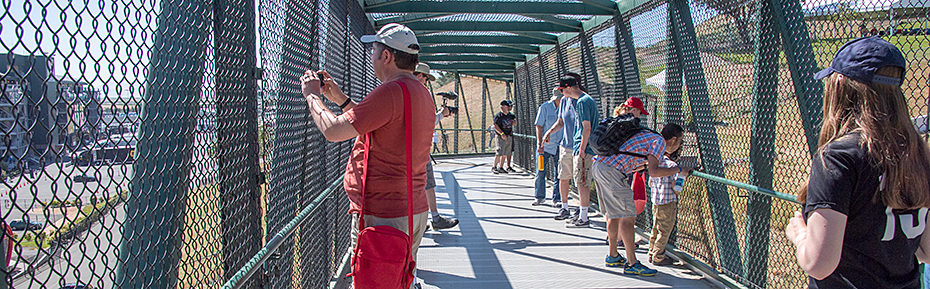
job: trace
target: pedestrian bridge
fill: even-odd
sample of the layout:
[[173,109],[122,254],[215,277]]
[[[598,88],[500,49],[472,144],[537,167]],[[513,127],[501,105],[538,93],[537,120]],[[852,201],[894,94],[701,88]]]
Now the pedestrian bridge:
[[[413,28],[421,46],[420,60],[429,64],[436,79],[426,86],[434,93],[454,91],[457,99],[435,97],[436,105],[458,106],[460,112],[437,125],[433,151],[441,213],[462,220],[454,229],[426,232],[418,275],[426,288],[626,288],[704,287],[800,288],[807,281],[782,230],[798,206],[792,193],[806,181],[820,126],[823,84],[811,78],[849,38],[878,34],[901,49],[908,61],[904,90],[916,126],[929,128],[927,6],[913,1],[757,0],[362,0],[70,1],[4,2],[5,14],[0,15],[0,177],[0,216],[4,224],[24,220],[34,228],[3,233],[10,267],[0,266],[0,288],[59,288],[77,282],[99,288],[329,288],[340,287],[350,246],[348,204],[341,182],[351,142],[328,143],[309,118],[298,78],[307,69],[327,70],[349,97],[360,102],[377,84],[367,46],[358,39],[392,22]],[[630,277],[602,264],[606,249],[602,219],[587,229],[569,229],[551,218],[556,209],[532,206],[532,175],[536,170],[536,111],[566,72],[580,73],[585,90],[597,100],[600,116],[608,116],[629,97],[638,97],[646,103],[645,125],[657,129],[671,122],[686,127],[682,164],[702,169],[687,180],[681,199],[678,224],[670,242],[679,265],[661,267],[658,277]],[[517,120],[513,162],[522,174],[493,175],[489,167],[491,119],[503,99],[512,100]],[[637,220],[642,246],[653,222],[649,205]]]

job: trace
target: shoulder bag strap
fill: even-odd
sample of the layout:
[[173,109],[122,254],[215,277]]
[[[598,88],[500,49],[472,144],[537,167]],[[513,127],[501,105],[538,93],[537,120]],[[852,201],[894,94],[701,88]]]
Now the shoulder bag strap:
[[408,238],[412,244],[413,226],[413,186],[412,175],[413,171],[412,162],[412,120],[411,116],[412,112],[410,94],[407,86],[401,80],[396,82],[401,86],[404,96],[404,119],[405,133],[406,167],[406,177],[408,200]]
[[362,173],[361,182],[361,194],[362,198],[361,200],[359,216],[359,233],[365,228],[364,223],[364,212],[365,194],[367,179],[368,158],[369,154],[370,142],[370,132],[363,135],[364,148],[363,155]]

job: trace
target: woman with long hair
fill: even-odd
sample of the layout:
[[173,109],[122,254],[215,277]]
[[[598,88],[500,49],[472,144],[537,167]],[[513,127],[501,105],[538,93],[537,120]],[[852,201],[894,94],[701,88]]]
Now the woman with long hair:
[[930,152],[909,118],[907,104],[901,88],[905,70],[905,58],[895,46],[877,37],[863,37],[848,42],[838,51],[831,66],[816,74],[816,78],[825,80],[822,127],[819,139],[819,148],[812,161],[811,175],[807,184],[801,188],[798,199],[803,205],[803,214],[797,211],[786,228],[786,234],[797,247],[796,255],[800,265],[809,276],[809,288],[920,288],[918,261],[930,262],[930,238],[923,238],[930,201]]

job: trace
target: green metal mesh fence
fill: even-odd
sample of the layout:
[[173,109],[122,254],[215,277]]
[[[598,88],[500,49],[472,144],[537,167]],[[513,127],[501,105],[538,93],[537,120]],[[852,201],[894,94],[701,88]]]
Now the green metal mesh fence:
[[[539,55],[543,62],[564,63],[565,69],[537,71],[538,59],[530,59],[515,71],[516,99],[522,105],[537,107],[547,98],[540,98],[564,71],[580,73],[589,92],[598,100],[602,115],[607,116],[629,96],[641,97],[651,115],[643,118],[649,126],[658,130],[668,123],[677,123],[686,128],[681,164],[701,168],[705,173],[779,192],[794,193],[809,173],[810,154],[815,148],[819,126],[822,84],[812,78],[813,72],[828,65],[841,45],[852,38],[868,35],[878,35],[898,46],[909,62],[904,91],[917,127],[926,126],[928,105],[926,44],[930,30],[926,21],[927,9],[918,3],[900,3],[816,1],[789,2],[767,1],[691,1],[650,2],[587,30],[549,50],[561,53]],[[680,199],[678,224],[670,242],[679,250],[749,287],[794,288],[806,286],[807,277],[796,263],[793,246],[782,232],[788,220],[800,206],[794,202],[692,176],[688,181]],[[648,232],[652,226],[651,204],[637,220],[637,226]],[[522,167],[535,168],[535,157],[529,153],[515,158]],[[517,115],[520,122],[531,121],[530,116]],[[544,86],[535,85],[539,79],[547,79]],[[527,141],[516,144],[534,146],[535,142]],[[529,152],[529,147],[516,152]]]

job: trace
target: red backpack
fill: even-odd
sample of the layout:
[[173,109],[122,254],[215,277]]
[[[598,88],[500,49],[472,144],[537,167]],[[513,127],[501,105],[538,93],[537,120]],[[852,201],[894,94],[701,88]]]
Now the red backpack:
[[[362,195],[359,218],[359,232],[352,260],[352,272],[354,288],[361,289],[375,288],[396,289],[408,289],[414,281],[413,270],[417,267],[412,255],[412,237],[393,227],[385,225],[365,228],[364,223],[364,200],[370,140],[370,133],[365,133],[364,138],[365,150],[363,160]],[[397,81],[403,90],[404,98],[404,118],[406,141],[406,172],[408,216],[408,232],[413,233],[412,166],[412,136],[411,103],[409,91],[403,82]]]

